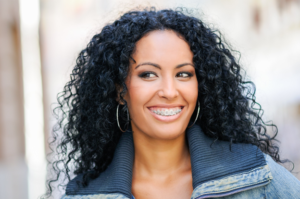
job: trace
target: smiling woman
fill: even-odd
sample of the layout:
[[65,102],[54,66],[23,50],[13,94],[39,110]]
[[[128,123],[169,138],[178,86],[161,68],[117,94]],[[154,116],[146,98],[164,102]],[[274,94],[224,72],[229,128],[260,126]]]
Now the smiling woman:
[[[58,97],[59,106],[55,110],[59,118],[58,126],[53,131],[63,131],[63,138],[59,142],[56,136],[53,143],[58,142],[57,152],[59,158],[52,163],[53,169],[57,174],[54,180],[49,179],[49,192],[45,197],[50,196],[52,191],[51,185],[64,173],[68,182],[64,199],[87,198],[134,198],[138,199],[151,198],[170,198],[174,199],[195,198],[211,198],[222,197],[230,199],[237,198],[299,198],[300,182],[276,162],[281,163],[278,153],[278,148],[274,144],[275,136],[271,137],[266,134],[267,126],[276,127],[272,124],[265,124],[261,118],[260,111],[255,108],[254,84],[248,81],[244,81],[240,73],[241,68],[217,32],[210,29],[200,20],[180,11],[151,9],[126,13],[113,23],[104,27],[100,33],[95,35],[86,48],[81,52],[71,75],[71,79],[66,85]],[[73,180],[69,179],[72,174],[77,175]]]
[[130,64],[129,71],[126,81],[127,91],[124,98],[127,103],[129,112],[131,117],[131,127],[133,134],[135,156],[133,168],[132,189],[133,195],[137,198],[158,198],[163,196],[163,198],[189,198],[192,194],[192,184],[191,163],[187,146],[185,143],[185,130],[194,111],[198,95],[198,84],[193,63],[193,55],[187,42],[172,30],[157,30],[144,35],[136,44],[135,50],[131,58],[135,61]]

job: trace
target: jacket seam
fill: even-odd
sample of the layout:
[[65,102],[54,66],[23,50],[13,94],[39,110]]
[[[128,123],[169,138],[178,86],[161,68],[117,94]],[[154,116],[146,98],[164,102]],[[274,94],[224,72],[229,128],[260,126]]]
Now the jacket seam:
[[[241,173],[228,176],[218,179],[209,181],[202,184],[203,185],[209,182],[211,183],[222,180],[227,178],[231,178],[242,175],[248,174],[264,168],[269,169],[269,166],[267,165],[259,167],[258,167],[246,172]],[[272,179],[272,176],[268,176],[267,180],[268,179]],[[201,186],[200,184],[199,186]],[[196,188],[197,190],[197,187]]]
[[[241,188],[242,187],[244,187],[242,185],[231,189],[228,189],[225,191],[220,192],[216,191],[210,192],[212,191],[208,192],[205,192],[202,194],[195,197],[196,198],[204,195],[210,193],[208,194],[213,193],[211,194],[216,193],[222,193],[230,191]],[[258,183],[252,183],[247,186],[247,187],[250,186],[257,184]],[[270,182],[270,179],[265,180],[268,181]],[[255,188],[257,188],[256,186]],[[238,191],[237,193],[239,193]]]

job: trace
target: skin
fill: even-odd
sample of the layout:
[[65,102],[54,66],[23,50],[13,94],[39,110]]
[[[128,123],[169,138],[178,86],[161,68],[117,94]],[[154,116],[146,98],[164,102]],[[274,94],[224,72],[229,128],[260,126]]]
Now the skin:
[[[136,49],[131,57],[137,62],[132,61],[126,83],[128,90],[124,98],[127,102],[130,116],[134,142],[135,152],[135,157],[133,169],[132,188],[132,192],[136,199],[170,198],[175,199],[179,199],[190,198],[193,190],[190,154],[187,145],[185,134],[186,129],[197,104],[198,90],[198,84],[193,63],[193,55],[187,42],[175,32],[170,30],[156,30],[147,34],[136,43]],[[162,119],[158,119],[151,112],[149,108],[161,108],[165,107],[170,108],[170,106],[183,107],[181,113],[169,122],[167,116]]]

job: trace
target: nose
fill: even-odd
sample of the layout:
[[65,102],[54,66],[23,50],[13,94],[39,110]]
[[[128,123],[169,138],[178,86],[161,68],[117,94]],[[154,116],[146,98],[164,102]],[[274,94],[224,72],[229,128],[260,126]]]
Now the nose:
[[175,98],[179,95],[178,89],[176,85],[175,79],[171,78],[164,78],[161,82],[161,87],[159,91],[158,92],[159,97],[165,98],[169,100],[171,100]]

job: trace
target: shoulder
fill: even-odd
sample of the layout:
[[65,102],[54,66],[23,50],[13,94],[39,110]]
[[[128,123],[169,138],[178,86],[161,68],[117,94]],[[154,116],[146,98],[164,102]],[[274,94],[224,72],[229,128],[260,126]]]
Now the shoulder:
[[300,199],[300,181],[295,177],[287,170],[282,166],[277,163],[268,155],[264,154],[264,155],[267,165],[268,170],[271,172],[272,177],[267,185],[263,186],[259,186],[259,183],[256,188],[245,191],[225,197],[224,198],[232,199],[249,198],[253,198],[276,199],[280,199],[284,198],[293,199]]
[[300,198],[300,182],[296,177],[292,175],[292,173],[277,163],[268,155],[264,154],[266,161],[266,162],[269,167],[272,174],[273,178],[269,184],[265,187],[266,197],[269,198]]

